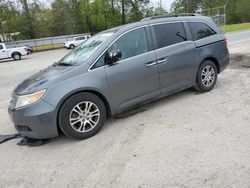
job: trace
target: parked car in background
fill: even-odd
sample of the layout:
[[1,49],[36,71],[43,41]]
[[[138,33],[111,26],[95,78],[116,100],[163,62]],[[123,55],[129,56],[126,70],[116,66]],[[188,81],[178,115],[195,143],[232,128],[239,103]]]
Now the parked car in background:
[[3,59],[13,58],[15,60],[20,60],[22,56],[24,56],[28,54],[27,51],[27,47],[23,47],[9,48],[7,49],[5,44],[4,43],[0,43],[0,60]]
[[68,49],[73,49],[78,46],[83,42],[87,40],[87,39],[91,37],[90,35],[84,35],[86,36],[82,36],[74,37],[75,38],[71,41],[68,41],[64,43],[64,47]]
[[229,65],[229,55],[226,38],[219,30],[211,18],[202,16],[178,16],[176,17],[150,18],[134,23],[107,30],[93,36],[55,64],[35,74],[17,86],[13,92],[9,108],[9,113],[18,132],[24,136],[43,139],[57,136],[60,130],[69,137],[77,139],[84,139],[97,134],[104,124],[107,117],[113,116],[138,105],[166,96],[194,86],[199,92],[207,92],[213,89],[217,80],[217,76]]
[[32,47],[31,47],[27,45],[28,46],[25,46],[27,50],[27,53],[28,55],[32,53],[33,52]]

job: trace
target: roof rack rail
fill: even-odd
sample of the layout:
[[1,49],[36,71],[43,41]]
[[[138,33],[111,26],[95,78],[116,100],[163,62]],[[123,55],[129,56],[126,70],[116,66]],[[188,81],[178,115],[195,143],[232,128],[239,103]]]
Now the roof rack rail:
[[192,13],[184,13],[180,14],[172,14],[158,15],[150,17],[143,18],[143,19],[139,21],[146,21],[154,19],[162,18],[171,17],[175,17],[190,16],[200,16],[200,14]]

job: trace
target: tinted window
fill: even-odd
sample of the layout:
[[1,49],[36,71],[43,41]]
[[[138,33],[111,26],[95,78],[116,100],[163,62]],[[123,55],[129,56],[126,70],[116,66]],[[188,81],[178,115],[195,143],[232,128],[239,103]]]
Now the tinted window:
[[94,65],[91,69],[94,69],[105,65],[105,57],[106,53],[103,54],[105,55],[102,55],[99,59]]
[[80,37],[75,39],[78,41],[79,40],[84,40],[86,38],[84,37]]
[[0,50],[4,48],[2,47],[4,46],[0,45]]
[[169,23],[165,24],[153,25],[155,32],[156,38],[158,46],[158,48],[166,47],[167,46],[186,41],[186,34],[184,28],[183,23]]
[[217,33],[211,28],[207,25],[203,23],[195,22],[191,22],[193,23],[189,23],[190,29],[192,34],[193,40],[198,40],[203,38],[208,37]]
[[114,50],[120,50],[122,54],[122,58],[120,59],[124,59],[138,55],[149,51],[149,49],[146,35],[145,30],[144,28],[138,28],[140,29],[136,29],[125,34],[121,37],[115,42],[113,43],[109,49],[109,53],[110,52]]

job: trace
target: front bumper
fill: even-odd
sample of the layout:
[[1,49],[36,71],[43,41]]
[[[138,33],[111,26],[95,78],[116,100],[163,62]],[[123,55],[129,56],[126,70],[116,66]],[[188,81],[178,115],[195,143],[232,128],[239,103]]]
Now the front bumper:
[[56,119],[57,114],[55,109],[56,108],[51,105],[43,100],[39,100],[39,101],[33,104],[19,109],[15,109],[13,110],[9,107],[8,111],[11,119],[13,122],[16,129],[20,134],[20,135],[38,139],[46,139],[58,136],[57,121],[57,117]]
[[64,44],[64,48],[69,48],[69,44]]

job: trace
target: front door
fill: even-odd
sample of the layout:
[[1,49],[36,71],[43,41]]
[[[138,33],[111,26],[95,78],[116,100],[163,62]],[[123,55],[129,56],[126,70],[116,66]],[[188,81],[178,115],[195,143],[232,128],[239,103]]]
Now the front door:
[[8,55],[6,49],[4,49],[2,44],[0,44],[0,59],[8,58]]
[[106,71],[107,77],[109,82],[111,95],[114,103],[118,109],[122,109],[136,104],[158,96],[160,95],[159,78],[158,70],[154,51],[149,48],[146,32],[144,27],[133,30],[126,33],[119,38],[109,47],[108,52],[115,50],[121,50],[122,58],[116,63],[112,65],[106,65]]

